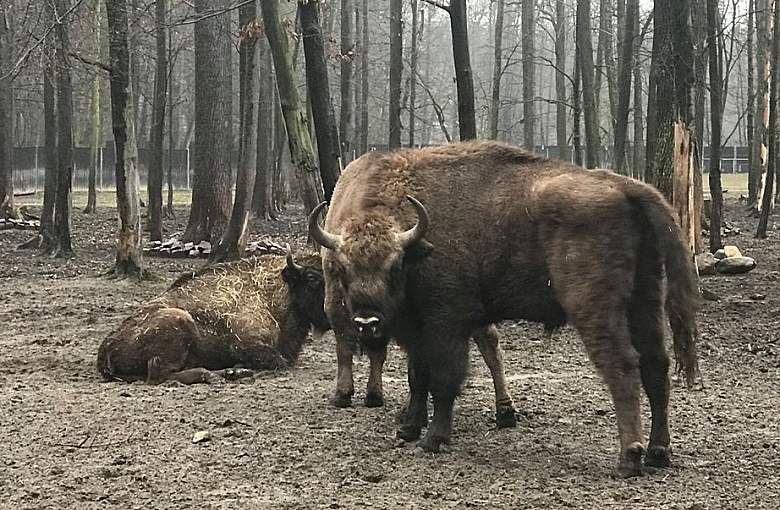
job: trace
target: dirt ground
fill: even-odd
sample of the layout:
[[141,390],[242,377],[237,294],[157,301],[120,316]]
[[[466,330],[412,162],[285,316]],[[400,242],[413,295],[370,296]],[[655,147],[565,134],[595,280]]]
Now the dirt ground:
[[[510,322],[501,325],[511,392],[522,415],[517,429],[494,430],[493,389],[486,368],[473,348],[471,376],[457,405],[453,443],[448,454],[415,456],[413,446],[396,446],[394,417],[406,393],[404,354],[394,347],[385,375],[386,407],[372,410],[362,405],[367,362],[361,359],[356,370],[358,391],[353,408],[339,411],[326,403],[334,387],[335,355],[331,335],[307,345],[298,366],[292,372],[263,374],[250,381],[214,386],[145,385],[101,382],[93,367],[98,346],[107,333],[146,299],[163,290],[175,275],[195,263],[153,258],[147,264],[168,282],[142,285],[114,282],[96,276],[112,264],[115,211],[102,207],[95,216],[73,213],[75,259],[53,260],[14,250],[30,233],[0,231],[0,508],[495,508],[780,509],[780,346],[778,342],[780,231],[772,230],[769,240],[759,242],[751,237],[755,224],[732,202],[726,217],[746,230],[732,241],[760,263],[757,269],[744,277],[705,277],[703,286],[721,296],[720,302],[707,301],[699,320],[703,339],[711,348],[702,348],[701,365],[707,388],[691,393],[676,385],[672,397],[673,467],[637,479],[619,480],[610,476],[616,461],[616,426],[612,405],[574,333],[567,328],[548,339],[538,326]],[[300,211],[292,211],[276,224],[258,224],[255,229],[279,240],[303,242],[304,221]],[[168,232],[182,231],[187,210],[181,209],[178,222],[167,222]],[[197,431],[210,431],[212,440],[194,445],[192,438]]]

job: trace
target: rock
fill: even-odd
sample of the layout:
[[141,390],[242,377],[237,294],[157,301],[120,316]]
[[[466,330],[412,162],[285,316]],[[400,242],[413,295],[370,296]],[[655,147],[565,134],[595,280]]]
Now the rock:
[[757,264],[755,260],[749,257],[739,256],[737,257],[728,257],[718,262],[715,268],[718,273],[725,274],[744,274],[754,269]]
[[731,245],[728,245],[723,248],[726,258],[738,257],[742,257],[742,255],[739,249],[735,246]]
[[716,273],[715,268],[719,261],[714,255],[708,252],[707,252],[696,255],[696,264],[700,275],[713,275]]
[[714,253],[714,257],[719,260],[726,258],[727,256],[724,249],[719,249]]
[[195,433],[192,439],[192,442],[196,444],[208,441],[211,439],[211,433],[208,431],[203,430],[205,431],[199,431]]

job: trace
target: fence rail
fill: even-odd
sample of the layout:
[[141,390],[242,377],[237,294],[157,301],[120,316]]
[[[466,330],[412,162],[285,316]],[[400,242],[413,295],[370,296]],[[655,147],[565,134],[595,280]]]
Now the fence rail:
[[[17,193],[25,193],[42,191],[44,186],[45,147],[19,147],[14,149],[14,169],[13,173],[14,189]],[[114,148],[111,143],[99,150],[96,172],[96,186],[98,190],[115,190],[114,166],[115,162]],[[173,150],[172,165],[172,180],[174,189],[191,189],[192,177],[191,154],[189,149]],[[723,173],[744,173],[748,171],[748,160],[749,148],[741,146],[727,146],[722,148],[721,169]],[[74,150],[73,190],[86,190],[88,186],[88,177],[90,165],[90,148],[78,147]],[[141,185],[145,187],[147,180],[147,166],[149,150],[142,147],[139,151],[139,173]],[[557,146],[537,146],[535,151],[538,155],[550,158],[558,157],[559,151]],[[602,146],[601,155],[602,167],[612,167],[613,155],[611,149]],[[704,147],[703,170],[708,172],[710,148]],[[565,160],[574,161],[574,147],[567,147]],[[387,145],[375,144],[370,146],[370,150],[387,150]]]

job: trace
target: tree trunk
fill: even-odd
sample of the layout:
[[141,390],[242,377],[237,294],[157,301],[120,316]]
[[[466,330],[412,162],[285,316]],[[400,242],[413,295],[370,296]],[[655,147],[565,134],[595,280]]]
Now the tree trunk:
[[[221,238],[228,221],[231,199],[232,127],[232,67],[231,63],[232,47],[230,36],[230,12],[208,17],[195,24],[195,137],[193,154],[194,182],[190,217],[183,237],[185,241],[198,242],[206,239],[214,243]],[[196,13],[202,14],[213,10],[223,11],[231,4],[229,0],[210,1],[196,0]]]
[[655,26],[653,43],[651,87],[650,91],[652,103],[648,104],[647,155],[647,164],[646,179],[652,184],[670,201],[672,200],[672,128],[675,117],[675,58],[672,37],[672,12],[671,0],[656,0],[654,6],[654,20]]
[[[494,53],[493,68],[492,91],[490,107],[490,128],[489,139],[498,140],[498,135],[500,104],[501,81],[503,74],[503,41],[505,0],[496,0],[496,13],[494,29]],[[558,0],[559,8],[562,8],[563,0]]]
[[644,133],[643,115],[642,72],[641,55],[642,43],[644,36],[644,29],[640,35],[639,24],[639,2],[633,2],[635,11],[634,16],[634,31],[637,36],[634,40],[633,44],[634,58],[634,81],[633,118],[634,125],[632,174],[636,178],[644,179],[644,170],[645,166],[643,149]]
[[572,134],[574,150],[574,160],[576,165],[583,166],[584,161],[582,153],[581,132],[582,100],[581,87],[581,68],[579,58],[575,58],[574,68],[573,99],[573,134]]
[[535,79],[535,20],[536,0],[522,0],[522,45],[523,89],[523,104],[524,118],[523,122],[524,138],[524,146],[528,151],[533,151],[535,146],[535,133],[536,121],[535,94],[536,90]]
[[275,85],[273,79],[271,55],[265,40],[259,40],[258,44],[260,56],[260,71],[262,78],[258,87],[258,103],[256,173],[255,188],[253,194],[253,209],[255,217],[266,220],[276,219],[276,212],[273,205],[273,195],[272,190],[274,161],[273,154],[274,127],[273,117]]
[[566,92],[566,77],[565,73],[566,61],[566,5],[564,0],[556,0],[555,29],[555,45],[556,67],[555,75],[556,97],[556,136],[559,154],[559,158],[566,161],[569,157],[568,152],[567,121]]
[[155,68],[152,122],[149,149],[148,181],[147,226],[152,241],[162,241],[162,210],[163,206],[162,197],[163,173],[163,146],[165,119],[168,70],[166,42],[167,38],[166,7],[166,0],[155,0],[155,9],[156,66]]
[[235,190],[235,198],[228,226],[210,258],[210,262],[219,262],[239,259],[246,248],[257,165],[257,121],[258,98],[257,92],[258,76],[256,69],[257,56],[256,52],[257,40],[261,32],[256,20],[257,16],[257,3],[253,1],[243,4],[239,9],[239,21],[240,29],[239,50],[242,67],[239,72],[243,82],[240,99],[242,119],[240,137],[241,148]]
[[[622,54],[620,58],[619,73],[619,93],[615,134],[615,167],[620,174],[629,175],[626,166],[626,142],[628,130],[628,120],[631,95],[631,70],[633,66],[633,41],[636,35],[634,17],[638,0],[629,0],[626,7],[625,29],[623,31],[624,38],[621,45]],[[641,83],[637,83],[636,87],[641,87]]]
[[[699,152],[699,159],[703,161],[704,137],[705,115],[705,100],[707,88],[706,78],[708,58],[707,39],[707,14],[706,0],[694,0],[695,4],[692,13],[694,17],[696,51],[695,52],[695,72],[696,86],[694,104],[694,134],[696,142],[696,146]],[[700,168],[704,165],[699,164]]]
[[477,138],[473,77],[473,73],[470,61],[468,30],[468,21],[466,0],[451,0],[449,9],[452,37],[453,53],[456,77],[460,134],[460,141]]
[[582,82],[582,89],[585,119],[586,157],[586,168],[596,168],[600,166],[599,159],[600,143],[598,121],[598,112],[596,111],[594,81],[594,71],[591,30],[590,23],[590,0],[580,0],[577,4],[576,26],[577,52],[577,57],[580,67],[580,74]]
[[[355,55],[354,50],[352,21],[353,15],[352,0],[341,0],[341,67],[340,86],[341,102],[339,128],[341,147],[341,160],[345,166],[352,158],[353,144],[351,138],[353,130],[353,82],[353,63]],[[326,197],[328,201],[330,196],[327,191],[328,185],[324,182],[326,190]],[[318,24],[318,31],[321,37],[321,31]],[[325,181],[325,175],[322,180]]]
[[270,46],[277,78],[277,88],[286,127],[289,148],[292,161],[301,190],[305,209],[308,215],[322,200],[324,195],[322,183],[316,162],[314,150],[303,105],[300,99],[293,75],[292,56],[290,51],[286,32],[279,17],[277,0],[261,0],[263,18],[267,37]]
[[109,38],[110,78],[112,123],[116,152],[115,172],[119,229],[115,264],[113,270],[114,276],[122,278],[127,277],[141,278],[143,274],[142,263],[142,235],[139,208],[138,171],[137,167],[138,155],[137,151],[133,110],[130,75],[130,60],[128,44],[128,24],[126,0],[106,0]]
[[[775,173],[777,169],[778,158],[777,127],[778,102],[780,90],[779,80],[773,79],[771,83],[771,91],[768,136],[769,153],[768,164],[763,192],[760,218],[756,238],[766,238],[769,215],[772,208]],[[780,23],[776,22],[780,19],[780,1],[775,1],[774,6],[774,21],[772,51],[771,57],[772,67],[772,76],[778,76],[780,72]],[[768,10],[765,14],[769,18],[770,14]],[[771,23],[771,20],[766,23]]]
[[722,118],[722,100],[723,84],[721,74],[721,60],[718,50],[717,38],[720,28],[719,19],[718,0],[706,0],[709,62],[709,84],[711,105],[710,109],[711,119],[710,163],[709,180],[711,196],[710,231],[710,252],[714,253],[722,247],[720,232],[722,221],[722,196],[720,170]]
[[754,11],[755,5],[754,0],[749,0],[748,9],[748,23],[746,47],[747,69],[747,97],[748,101],[747,108],[747,116],[746,120],[747,126],[748,168],[748,207],[754,207],[758,198],[758,184],[755,178],[755,173],[754,169],[756,162],[753,149],[754,145],[755,113],[755,93],[754,46],[755,33],[754,16]]
[[[333,105],[331,100],[328,73],[323,36],[319,16],[319,3],[310,1],[299,4],[299,16],[301,23],[305,56],[307,89],[312,108],[321,174],[326,201],[330,201],[341,170],[340,160],[344,152],[340,153],[339,129],[336,123]],[[346,119],[342,111],[341,120],[341,134],[349,137],[348,131],[351,127],[351,112]],[[346,101],[342,93],[342,109],[347,108],[351,110],[351,100]],[[351,153],[351,145],[342,144],[341,148]],[[342,76],[342,87],[344,84],[344,76]],[[342,62],[342,74],[344,69]]]
[[[168,117],[169,121],[168,138],[167,177],[167,203],[164,213],[166,217],[175,218],[175,214],[173,205],[174,199],[173,176],[173,167],[175,144],[178,133],[178,120],[174,116],[174,104],[176,100],[176,87],[175,60],[173,52],[173,29],[168,29],[168,64],[169,68],[168,107]],[[169,9],[172,9],[173,4],[173,0],[168,0]]]
[[755,124],[753,140],[753,165],[749,172],[749,183],[752,182],[757,194],[756,206],[760,212],[763,202],[762,197],[765,184],[764,179],[768,162],[767,134],[769,123],[770,54],[771,50],[770,29],[772,25],[772,0],[757,0],[755,16],[757,43],[757,66],[756,107]]
[[[87,203],[83,212],[87,214],[96,212],[96,174],[99,167],[100,148],[102,144],[101,83],[101,77],[97,75],[92,80],[90,104],[90,131],[89,135],[90,155],[90,160],[88,178],[88,194]],[[102,61],[101,12],[101,5],[103,0],[94,0],[94,37],[95,51],[99,61]]]
[[390,115],[389,120],[389,148],[393,150],[401,147],[401,89],[403,66],[403,35],[402,4],[401,0],[390,0],[390,47],[389,102]]
[[[53,35],[46,35],[43,46],[43,97],[44,129],[45,157],[45,177],[43,206],[41,216],[40,241],[38,247],[42,253],[49,253],[54,244],[55,227],[54,222],[54,205],[56,201],[57,189],[57,116],[56,112],[55,67],[56,51]],[[54,0],[45,0],[44,6],[46,23],[54,23]],[[34,247],[36,242],[32,242],[29,247]]]
[[49,253],[55,257],[72,257],[71,232],[71,223],[70,216],[72,204],[71,192],[73,167],[74,161],[73,152],[72,101],[72,88],[69,57],[70,45],[68,30],[64,23],[63,16],[69,7],[69,0],[57,0],[55,5],[57,20],[55,31],[57,35],[56,66],[58,128],[57,133],[57,190],[54,213],[54,244]]
[[418,11],[418,0],[412,0],[411,6],[412,10],[412,34],[410,64],[410,74],[409,78],[410,82],[409,115],[409,147],[414,147],[416,142],[415,138],[416,134],[416,108],[417,86],[419,40],[421,31],[420,14],[425,14]]
[[368,150],[368,133],[369,129],[368,112],[368,106],[369,84],[370,77],[369,72],[369,48],[370,44],[369,31],[369,4],[368,0],[363,0],[362,5],[362,17],[363,21],[362,32],[363,41],[361,47],[362,51],[361,60],[362,89],[361,93],[360,116],[360,131],[361,135],[360,144],[360,152],[365,154]]
[[14,117],[13,60],[13,35],[11,27],[10,11],[11,7],[3,2],[0,6],[0,218],[14,218],[18,216],[14,203],[13,180]]

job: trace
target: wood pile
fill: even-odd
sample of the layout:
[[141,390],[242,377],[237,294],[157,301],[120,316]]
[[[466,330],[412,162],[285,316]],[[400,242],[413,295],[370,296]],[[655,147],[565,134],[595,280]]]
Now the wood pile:
[[[183,242],[179,239],[174,237],[164,241],[154,241],[147,243],[143,250],[146,256],[173,258],[207,258],[211,255],[212,246],[210,242],[206,241],[202,241],[199,243]],[[284,246],[270,240],[261,240],[248,243],[243,255],[244,257],[257,256],[271,254],[282,255],[286,254],[286,250]]]
[[40,227],[40,221],[35,219],[8,219],[0,218],[0,230],[9,230],[13,229],[20,230],[38,230]]

